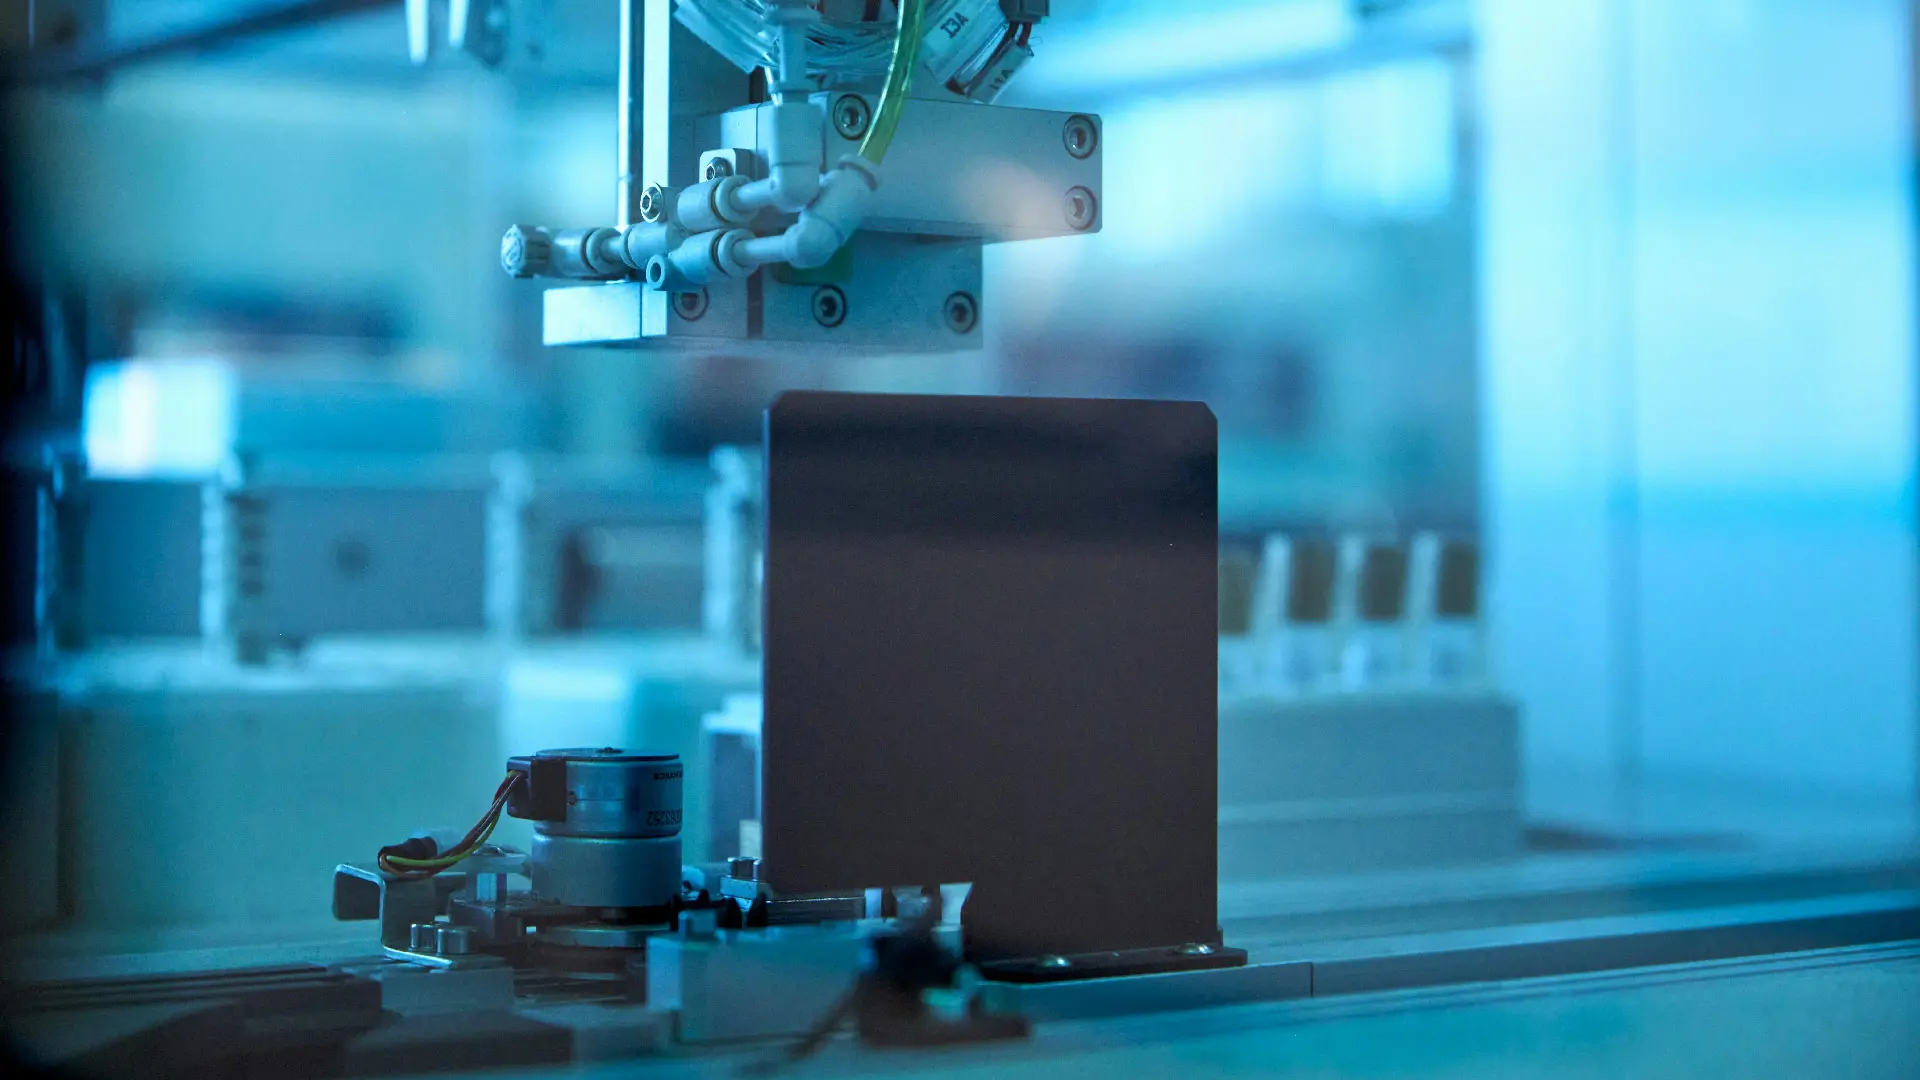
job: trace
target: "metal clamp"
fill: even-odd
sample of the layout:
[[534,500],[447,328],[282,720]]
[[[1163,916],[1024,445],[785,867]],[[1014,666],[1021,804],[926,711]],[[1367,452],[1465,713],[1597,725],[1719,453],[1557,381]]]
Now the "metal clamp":
[[[458,969],[499,965],[503,961],[497,956],[471,951],[471,938],[457,933],[447,934],[447,947],[442,949],[440,927],[454,928],[449,924],[436,925],[438,918],[447,913],[449,900],[478,876],[494,876],[523,872],[524,855],[505,853],[474,857],[458,871],[445,871],[427,878],[398,878],[370,864],[337,864],[333,883],[332,912],[337,921],[379,920],[381,946],[387,957],[434,967]],[[420,927],[431,928],[435,933],[421,934]],[[463,939],[468,951],[459,951]]]

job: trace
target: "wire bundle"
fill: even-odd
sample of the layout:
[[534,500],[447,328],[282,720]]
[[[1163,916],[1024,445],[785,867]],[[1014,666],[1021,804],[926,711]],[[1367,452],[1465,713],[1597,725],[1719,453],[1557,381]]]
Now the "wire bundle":
[[472,854],[488,840],[498,823],[515,785],[525,774],[510,770],[497,789],[487,812],[457,844],[442,853],[430,838],[415,837],[401,844],[382,847],[377,855],[376,862],[380,869],[397,877],[414,879],[430,877],[451,867]]
[[[767,0],[676,0],[675,19],[744,72],[771,66],[776,60],[776,42],[767,29]],[[817,79],[870,79],[886,75],[894,57],[896,27],[886,21],[840,22],[816,18],[809,29],[807,76]],[[927,23],[937,25],[961,5],[965,0],[928,0],[922,5]]]

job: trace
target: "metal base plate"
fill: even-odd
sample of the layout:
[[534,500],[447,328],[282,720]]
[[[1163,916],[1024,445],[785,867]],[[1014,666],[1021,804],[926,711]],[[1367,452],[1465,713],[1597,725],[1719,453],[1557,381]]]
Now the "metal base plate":
[[1217,945],[1188,945],[1174,947],[989,961],[978,966],[982,976],[988,980],[1013,983],[1043,983],[1241,967],[1247,964],[1246,950]]
[[618,924],[595,922],[580,922],[538,927],[533,934],[535,940],[542,944],[573,948],[643,949],[649,937],[668,931],[669,927],[666,923]]

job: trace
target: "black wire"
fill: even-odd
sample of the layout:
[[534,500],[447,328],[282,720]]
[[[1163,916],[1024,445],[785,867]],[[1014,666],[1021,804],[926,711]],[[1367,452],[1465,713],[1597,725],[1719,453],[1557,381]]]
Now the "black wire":
[[799,1063],[817,1053],[833,1035],[852,1012],[858,997],[857,985],[842,995],[803,1036],[778,1056],[747,1063],[740,1070],[742,1075],[753,1076],[769,1075]]
[[[816,1054],[839,1028],[856,1006],[861,990],[861,983],[857,980],[855,986],[850,989],[827,1010],[804,1035],[777,1057],[748,1063],[741,1069],[742,1075],[765,1076],[796,1064]],[[938,894],[936,890],[930,897],[927,908],[918,915],[899,921],[896,932],[901,938],[924,938],[930,940],[942,917],[937,906]]]

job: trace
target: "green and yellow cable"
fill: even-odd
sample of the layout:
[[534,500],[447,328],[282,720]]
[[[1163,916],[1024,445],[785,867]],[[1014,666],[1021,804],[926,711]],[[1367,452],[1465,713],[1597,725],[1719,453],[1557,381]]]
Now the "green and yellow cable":
[[881,163],[892,141],[905,105],[913,72],[918,63],[926,4],[925,0],[899,0],[896,36],[889,67],[874,118],[859,148],[859,156],[876,166]]
[[389,873],[403,877],[428,877],[450,868],[471,855],[487,841],[497,826],[514,785],[522,777],[521,773],[509,771],[499,787],[489,810],[453,848],[428,858],[411,858],[392,853],[402,845],[384,847],[376,857],[377,866]]

